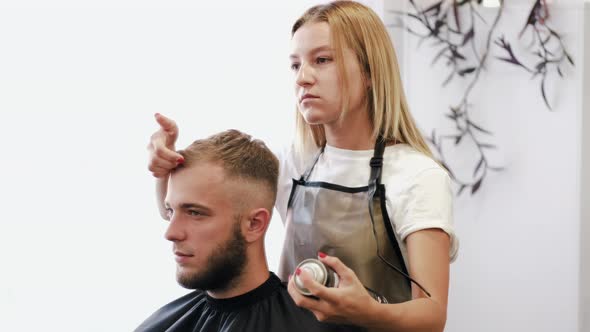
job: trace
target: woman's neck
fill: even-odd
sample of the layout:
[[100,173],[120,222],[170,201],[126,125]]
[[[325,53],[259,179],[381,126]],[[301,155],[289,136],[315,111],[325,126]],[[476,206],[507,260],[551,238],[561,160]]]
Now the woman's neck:
[[352,111],[347,113],[345,118],[329,124],[324,124],[326,139],[327,144],[337,148],[351,150],[368,150],[373,149],[375,143],[372,134],[372,127],[366,112],[360,111]]

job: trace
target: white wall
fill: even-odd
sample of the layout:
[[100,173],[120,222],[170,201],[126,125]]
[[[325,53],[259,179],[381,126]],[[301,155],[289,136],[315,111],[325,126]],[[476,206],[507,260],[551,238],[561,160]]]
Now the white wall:
[[590,113],[590,72],[590,3],[585,0],[584,9],[584,68],[582,125],[582,164],[581,181],[582,185],[581,192],[581,206],[582,210],[581,217],[580,248],[580,322],[580,331],[586,332],[590,332]]
[[[175,118],[181,125],[180,148],[195,139],[231,127],[247,131],[276,148],[288,143],[292,132],[293,105],[291,76],[288,59],[291,23],[312,2],[242,1],[217,2],[133,0],[69,1],[21,1],[0,1],[0,144],[3,157],[0,166],[0,263],[0,331],[130,331],[157,308],[187,291],[176,285],[171,247],[163,237],[166,225],[158,216],[153,193],[153,179],[147,170],[146,146],[150,135],[156,128],[152,115],[157,111]],[[267,241],[271,267],[276,267],[282,239],[281,220],[274,218]]]
[[[272,149],[278,149],[290,142],[293,131],[294,102],[288,56],[291,24],[308,6],[325,1],[299,0],[284,1],[262,0],[247,1],[75,0],[0,0],[0,150],[3,154],[0,170],[0,263],[0,331],[130,331],[156,309],[187,291],[176,284],[174,276],[175,266],[169,244],[163,237],[166,225],[158,216],[154,196],[153,179],[147,170],[147,143],[152,132],[157,129],[152,114],[159,112],[176,119],[182,129],[177,147],[184,147],[195,139],[229,128],[238,128],[264,140]],[[267,234],[267,252],[270,268],[277,270],[283,234],[280,219],[276,215]],[[383,0],[363,1],[378,9]]]
[[[583,27],[582,1],[557,1],[551,11],[551,25],[564,35],[564,39],[577,64],[575,68],[566,71],[567,79],[551,85],[549,94],[555,107],[553,113],[546,109],[541,98],[538,83],[529,79],[529,75],[510,65],[492,61],[473,92],[474,110],[471,117],[495,133],[490,142],[498,145],[500,149],[489,155],[496,165],[508,168],[504,172],[488,175],[480,191],[472,198],[467,192],[455,200],[455,222],[461,242],[459,257],[452,267],[449,313],[446,331],[579,331],[580,265],[581,190]],[[403,68],[405,86],[411,109],[425,132],[430,133],[433,127],[447,133],[453,132],[449,122],[444,116],[450,104],[456,103],[467,84],[467,80],[456,80],[446,88],[440,87],[447,71],[440,66],[431,68],[430,63],[435,53],[425,42],[419,49],[415,38],[393,32]],[[532,1],[506,1],[508,7],[498,28],[513,42],[525,21]],[[469,159],[471,155],[469,145],[461,145],[455,154],[455,169],[461,174],[470,176],[477,160]],[[480,12],[491,24],[496,9],[485,9]],[[401,2],[389,1],[390,6],[399,7]],[[517,46],[517,51],[524,51],[524,46]],[[503,55],[496,50],[492,55]]]
[[[290,141],[292,112],[291,75],[288,69],[289,33],[291,22],[314,1],[302,0],[282,2],[268,0],[211,2],[138,0],[77,1],[73,0],[0,1],[0,148],[4,156],[0,165],[0,263],[0,331],[129,331],[158,307],[186,291],[176,284],[170,246],[163,238],[166,224],[159,219],[154,203],[153,180],[146,169],[146,140],[156,127],[152,115],[157,111],[175,118],[181,124],[180,148],[195,139],[230,127],[242,129],[278,148]],[[457,230],[462,240],[459,260],[453,265],[448,331],[576,331],[578,316],[579,289],[584,293],[588,313],[588,244],[580,239],[580,178],[581,60],[555,94],[559,103],[554,113],[546,112],[535,87],[519,72],[503,66],[491,66],[488,80],[480,88],[482,113],[476,115],[494,130],[501,148],[495,157],[509,170],[491,177],[475,198],[462,197],[457,200]],[[427,52],[416,52],[411,39],[397,43],[411,106],[423,128],[446,123],[440,107],[451,93],[440,89]],[[575,7],[554,12],[576,59],[581,59],[581,17]],[[283,235],[279,218],[274,219],[267,238],[269,264],[275,271]],[[383,15],[395,1],[365,1]],[[588,172],[584,173],[583,200],[588,201]],[[588,145],[584,145],[585,166],[589,164]],[[581,279],[577,276],[580,262],[584,268]],[[525,10],[517,9],[511,15],[522,16]],[[587,223],[581,234],[590,234]],[[584,142],[590,141],[586,129]]]

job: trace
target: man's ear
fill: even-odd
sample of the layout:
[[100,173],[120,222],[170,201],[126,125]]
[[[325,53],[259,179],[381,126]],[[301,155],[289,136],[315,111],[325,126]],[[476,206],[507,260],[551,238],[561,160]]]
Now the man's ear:
[[244,237],[247,242],[254,242],[264,237],[264,235],[268,227],[271,217],[271,213],[267,209],[263,208],[257,208],[249,212],[244,221],[242,229]]

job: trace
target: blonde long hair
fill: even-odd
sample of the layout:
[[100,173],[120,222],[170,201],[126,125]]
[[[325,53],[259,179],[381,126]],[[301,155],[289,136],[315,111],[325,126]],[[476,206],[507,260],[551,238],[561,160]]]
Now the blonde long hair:
[[[307,10],[294,24],[291,32],[293,36],[297,30],[307,23],[327,22],[330,27],[332,43],[336,53],[335,57],[342,80],[342,95],[348,96],[348,82],[343,62],[343,47],[350,47],[356,55],[364,75],[371,84],[366,96],[370,120],[373,127],[372,135],[375,140],[380,133],[387,142],[406,143],[431,158],[432,154],[409,111],[402,85],[397,58],[390,37],[383,23],[373,10],[359,3],[352,1],[335,1],[327,4],[315,6]],[[298,151],[309,151],[325,145],[326,141],[325,131],[322,125],[309,125],[297,110],[296,115],[296,137],[295,146]],[[348,100],[343,100],[343,112],[347,112]]]

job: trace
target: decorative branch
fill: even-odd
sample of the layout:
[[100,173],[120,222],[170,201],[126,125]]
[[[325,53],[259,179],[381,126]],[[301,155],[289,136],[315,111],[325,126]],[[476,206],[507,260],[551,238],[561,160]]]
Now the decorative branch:
[[518,66],[532,74],[532,78],[540,77],[540,89],[543,100],[548,109],[553,110],[548,100],[546,90],[546,83],[549,73],[555,71],[562,78],[564,77],[562,67],[567,63],[575,67],[574,61],[571,56],[567,51],[560,35],[546,24],[549,17],[548,7],[545,0],[536,0],[528,16],[527,21],[519,34],[519,39],[528,30],[532,31],[533,39],[533,45],[537,49],[531,52],[537,59],[536,64],[529,66],[526,65],[516,57],[509,42],[508,43],[502,35],[494,42],[507,53],[507,57],[496,57],[500,60]]
[[[488,32],[487,41],[483,54],[479,57],[475,41],[475,18],[477,17],[486,23],[476,10],[475,3],[480,4],[481,0],[471,0],[453,1],[450,7],[445,7],[442,0],[423,10],[418,7],[413,0],[409,0],[416,13],[403,13],[409,17],[419,22],[429,33],[425,35],[421,35],[406,26],[401,25],[410,33],[418,36],[423,40],[429,38],[435,40],[436,44],[442,44],[443,46],[434,57],[431,66],[441,57],[446,57],[447,65],[452,67],[452,71],[443,84],[446,85],[456,75],[463,77],[471,76],[471,80],[465,90],[462,98],[458,104],[450,107],[450,112],[444,115],[454,123],[456,133],[449,135],[437,135],[435,129],[428,139],[438,154],[439,161],[448,171],[455,183],[459,185],[457,195],[461,194],[466,188],[470,188],[472,196],[479,190],[488,171],[499,171],[503,168],[491,166],[486,151],[497,147],[493,144],[484,141],[479,137],[483,135],[493,135],[491,131],[476,123],[470,117],[471,104],[469,101],[471,92],[479,80],[489,54],[493,34],[500,19],[504,6],[503,1]],[[478,161],[474,168],[472,180],[462,180],[451,168],[445,157],[443,142],[452,141],[455,146],[467,140],[471,140],[477,148]],[[461,31],[459,13],[466,10],[469,12],[470,25],[466,32]],[[476,59],[476,63],[466,66],[467,58],[464,54],[472,53],[472,57]],[[454,18],[456,29],[450,28],[448,21],[451,14]],[[461,42],[456,42],[457,36],[460,36]],[[471,47],[472,52],[468,52],[467,47]],[[434,17],[434,22],[428,19]]]
[[[434,65],[441,59],[446,59],[446,65],[450,68],[450,72],[442,85],[446,85],[455,77],[470,78],[461,100],[455,105],[449,107],[451,111],[444,115],[453,122],[456,132],[449,135],[438,135],[434,129],[428,139],[436,151],[440,162],[449,172],[453,179],[459,186],[457,196],[469,187],[472,195],[479,190],[488,171],[500,171],[504,168],[491,166],[486,152],[497,147],[481,136],[494,136],[491,131],[474,122],[470,116],[472,105],[469,95],[477,83],[488,59],[492,45],[492,39],[505,6],[504,1],[500,0],[500,7],[496,16],[487,33],[487,39],[482,56],[479,55],[475,40],[476,31],[475,27],[476,17],[487,24],[475,9],[483,0],[440,0],[422,10],[414,0],[408,0],[413,12],[392,11],[417,25],[419,30],[415,30],[400,19],[398,23],[390,26],[404,29],[420,39],[419,46],[426,40],[431,40],[437,51],[430,65]],[[532,44],[536,49],[530,53],[537,58],[536,63],[528,64],[518,58],[511,45],[504,36],[498,37],[493,43],[505,52],[504,56],[495,58],[519,67],[532,74],[533,78],[540,78],[541,95],[547,107],[551,109],[545,88],[549,73],[555,72],[563,79],[563,67],[568,63],[574,67],[574,61],[567,51],[560,35],[547,25],[549,11],[545,0],[534,0],[534,4],[519,35],[519,40],[527,30],[532,32]],[[477,148],[477,163],[474,167],[472,180],[464,180],[451,170],[445,156],[444,142],[451,141],[455,146],[469,139]],[[463,29],[465,22],[461,22],[460,17],[468,17],[467,28]],[[461,16],[467,11],[469,15]],[[475,61],[475,65],[469,62]]]
[[[414,13],[395,11],[391,12],[405,16],[418,23],[421,27],[421,31],[416,31],[401,21],[396,24],[389,25],[390,27],[403,28],[409,33],[420,38],[419,46],[426,40],[430,39],[438,50],[432,61],[431,65],[435,64],[441,59],[446,59],[446,66],[450,67],[450,71],[442,86],[445,86],[455,77],[465,77],[474,72],[477,68],[468,63],[468,59],[465,55],[468,47],[476,50],[474,37],[475,33],[475,18],[476,16],[485,22],[477,12],[473,6],[473,2],[481,3],[481,0],[465,0],[459,1],[455,0],[449,5],[444,0],[440,0],[425,9],[421,9],[413,0],[408,0],[415,12]],[[462,7],[468,7],[470,12],[470,24],[467,30],[462,30],[460,20],[459,12]],[[453,17],[454,27],[449,24],[451,20],[450,17]]]

